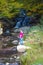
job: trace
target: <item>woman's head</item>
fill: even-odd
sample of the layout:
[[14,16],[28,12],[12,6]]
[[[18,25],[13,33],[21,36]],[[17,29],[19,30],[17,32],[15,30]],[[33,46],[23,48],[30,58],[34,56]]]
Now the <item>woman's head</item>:
[[24,33],[22,32],[24,31],[20,30],[21,33]]

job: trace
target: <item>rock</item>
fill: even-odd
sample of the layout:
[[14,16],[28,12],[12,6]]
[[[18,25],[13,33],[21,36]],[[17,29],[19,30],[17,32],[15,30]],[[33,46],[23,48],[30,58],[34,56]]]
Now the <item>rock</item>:
[[11,44],[18,45],[19,41],[18,43],[18,40],[15,40],[11,42],[13,43]]
[[24,27],[18,28],[13,31],[16,33],[20,32],[21,29],[24,33],[28,33],[28,32],[30,28],[31,27],[25,26]]
[[17,47],[17,51],[20,52],[25,52],[27,48],[28,49],[31,49],[31,47],[23,45],[18,45]]
[[3,32],[3,29],[1,27],[0,30],[0,36]]

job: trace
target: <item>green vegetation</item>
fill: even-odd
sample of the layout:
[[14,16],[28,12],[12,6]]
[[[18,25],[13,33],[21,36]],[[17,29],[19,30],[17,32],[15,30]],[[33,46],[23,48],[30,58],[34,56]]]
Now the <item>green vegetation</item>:
[[39,64],[43,65],[43,30],[40,30],[42,29],[38,26],[35,26],[31,27],[27,37],[25,40],[25,45],[28,46],[32,47],[32,49],[31,50],[27,50],[27,53],[26,54],[21,56],[21,59],[22,65],[39,65]]
[[14,16],[18,13],[21,8],[24,8],[26,10],[31,10],[33,12],[30,12],[26,13],[29,15],[29,13],[31,14],[32,13],[32,14],[36,12],[37,14],[37,12],[41,14],[43,13],[43,0],[0,0],[0,17],[4,17],[5,16],[10,18]]

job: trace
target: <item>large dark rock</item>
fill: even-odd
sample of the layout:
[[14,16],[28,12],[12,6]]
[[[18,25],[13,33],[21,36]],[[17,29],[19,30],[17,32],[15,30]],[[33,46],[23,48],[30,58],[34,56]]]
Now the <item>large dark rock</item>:
[[29,26],[30,18],[30,17],[26,15],[26,11],[25,10],[21,10],[18,17],[16,18],[17,24],[16,22],[15,28],[21,28],[19,27]]

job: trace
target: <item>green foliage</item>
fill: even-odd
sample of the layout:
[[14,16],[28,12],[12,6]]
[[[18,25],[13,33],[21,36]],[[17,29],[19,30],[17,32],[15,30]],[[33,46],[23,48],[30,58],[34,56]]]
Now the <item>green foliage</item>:
[[16,8],[21,8],[23,4],[13,0],[0,0],[0,17],[3,16],[11,17],[15,15],[18,11]]
[[43,27],[37,26],[32,26],[30,29],[29,33],[27,37],[27,40],[30,40],[28,42],[33,44],[35,43],[38,44],[36,43],[41,43],[42,42],[43,44],[43,30],[42,29]]
[[19,12],[20,8],[24,8],[24,9],[33,11],[34,12],[39,11],[37,12],[43,13],[43,9],[42,11],[43,5],[42,0],[0,0],[0,17],[6,16],[9,17],[13,17],[14,16]]
[[22,55],[21,58],[22,65],[35,65],[42,64],[43,65],[43,51],[42,53],[43,50],[40,48],[38,44],[32,44],[34,45],[30,44],[30,45],[29,44],[28,42],[27,46],[30,46],[32,47],[32,49],[27,51],[27,54],[26,55]]
[[21,56],[21,59],[22,65],[39,65],[39,64],[43,65],[43,30],[42,29],[43,27],[40,28],[39,26],[32,26],[30,29],[29,34],[28,32],[28,36],[26,36],[25,43],[26,46],[30,46],[32,49],[31,50],[27,50],[27,54]]

